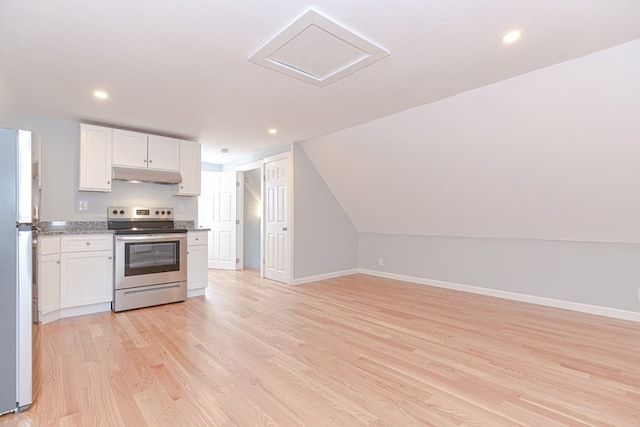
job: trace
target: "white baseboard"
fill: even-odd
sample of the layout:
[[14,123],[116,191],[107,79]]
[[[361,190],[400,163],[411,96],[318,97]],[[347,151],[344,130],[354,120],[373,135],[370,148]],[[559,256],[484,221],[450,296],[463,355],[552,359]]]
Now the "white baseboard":
[[38,312],[39,316],[39,320],[43,325],[51,322],[60,319],[60,310],[56,310],[45,314],[43,314],[40,312]]
[[293,280],[292,285],[299,285],[312,282],[335,278],[355,274],[356,274],[360,271],[357,269],[350,269],[352,270],[347,270],[335,272],[328,273],[314,276],[310,276],[296,279]]
[[573,302],[506,291],[493,289],[470,285],[447,282],[397,274],[367,269],[358,269],[358,273],[430,286],[490,296],[540,305],[586,313],[631,321],[636,322],[640,322],[640,312],[635,312],[605,307]]
[[56,320],[84,315],[111,311],[111,301],[106,303],[100,303],[68,308],[62,308],[45,314],[39,313],[39,319],[42,324],[46,324]]
[[188,298],[200,296],[204,296],[205,294],[206,287],[202,287],[204,288],[189,289],[187,295]]

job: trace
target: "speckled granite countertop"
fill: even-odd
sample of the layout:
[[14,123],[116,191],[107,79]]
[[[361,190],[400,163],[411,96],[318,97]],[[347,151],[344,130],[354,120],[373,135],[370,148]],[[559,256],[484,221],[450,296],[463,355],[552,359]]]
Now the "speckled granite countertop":
[[[43,236],[68,235],[77,234],[112,234],[113,230],[108,230],[106,221],[53,221],[49,222],[40,222],[39,226],[41,230],[39,234]],[[186,229],[189,231],[208,231],[208,229],[199,229],[195,228],[194,221],[175,221],[174,227],[178,229]]]

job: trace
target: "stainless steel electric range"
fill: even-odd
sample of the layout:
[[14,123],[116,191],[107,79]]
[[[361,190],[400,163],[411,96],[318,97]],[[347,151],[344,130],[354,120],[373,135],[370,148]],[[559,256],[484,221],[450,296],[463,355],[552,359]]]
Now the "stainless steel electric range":
[[175,229],[173,208],[115,207],[108,207],[108,228],[114,231],[115,253],[114,294],[112,308],[115,312],[187,300],[187,229]]

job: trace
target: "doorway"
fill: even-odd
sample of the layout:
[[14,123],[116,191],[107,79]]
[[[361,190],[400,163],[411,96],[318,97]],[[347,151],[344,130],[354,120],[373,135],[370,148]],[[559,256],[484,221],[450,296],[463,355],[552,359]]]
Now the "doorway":
[[289,284],[291,280],[292,253],[291,249],[292,235],[292,217],[289,184],[291,180],[290,154],[286,152],[270,158],[237,167],[235,171],[202,171],[202,192],[199,198],[199,228],[210,228],[209,251],[209,268],[234,270],[246,268],[258,270],[263,277]]
[[262,210],[262,173],[261,168],[256,168],[250,170],[244,171],[243,218],[243,254],[244,268],[260,271],[261,267],[261,232]]

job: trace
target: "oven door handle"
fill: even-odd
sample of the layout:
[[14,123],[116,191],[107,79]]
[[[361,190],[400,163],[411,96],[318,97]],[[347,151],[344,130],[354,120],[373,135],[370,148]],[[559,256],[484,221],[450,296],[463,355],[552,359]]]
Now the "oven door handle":
[[169,234],[149,235],[121,236],[116,236],[116,240],[124,242],[157,241],[185,240],[186,240],[186,234],[173,234],[167,233]]

